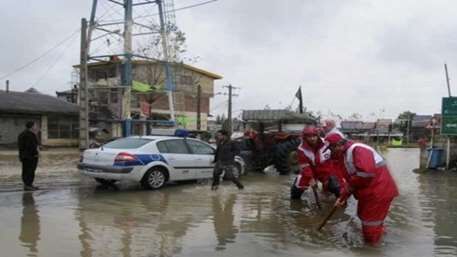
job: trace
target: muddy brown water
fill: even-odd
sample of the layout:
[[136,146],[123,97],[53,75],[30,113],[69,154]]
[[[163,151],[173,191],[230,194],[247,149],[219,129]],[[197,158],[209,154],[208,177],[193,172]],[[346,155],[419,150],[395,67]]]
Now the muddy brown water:
[[89,186],[43,190],[31,193],[11,192],[0,193],[0,256],[44,256],[48,257],[73,256],[87,257],[92,256],[246,256],[333,256],[457,256],[457,174],[440,172],[421,174],[411,172],[418,164],[418,151],[414,149],[393,149],[385,154],[400,188],[401,194],[395,201],[387,221],[387,233],[383,245],[378,248],[365,247],[362,243],[359,220],[353,217],[355,212],[355,202],[351,202],[345,212],[338,212],[321,233],[315,229],[331,206],[333,199],[327,199],[322,210],[317,210],[311,193],[306,194],[303,201],[292,204],[288,198],[291,177],[278,176],[273,174],[248,176],[243,179],[247,189],[240,192],[232,185],[225,182],[218,192],[211,192],[207,183],[188,183],[169,186],[159,191],[143,191],[135,185],[122,185],[120,190],[95,188],[94,184]]

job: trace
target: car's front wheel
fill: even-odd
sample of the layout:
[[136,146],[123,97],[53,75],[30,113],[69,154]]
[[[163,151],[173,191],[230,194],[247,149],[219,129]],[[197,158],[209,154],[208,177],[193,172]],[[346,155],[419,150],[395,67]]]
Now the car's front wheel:
[[158,189],[164,186],[167,180],[167,175],[166,177],[165,172],[160,169],[156,168],[153,168],[147,172],[144,176],[142,180],[142,185],[146,188],[154,190]]

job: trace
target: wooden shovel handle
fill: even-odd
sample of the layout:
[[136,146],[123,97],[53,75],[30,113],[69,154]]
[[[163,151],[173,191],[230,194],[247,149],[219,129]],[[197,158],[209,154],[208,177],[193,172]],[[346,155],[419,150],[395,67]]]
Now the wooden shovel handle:
[[334,206],[330,212],[326,217],[321,223],[319,227],[318,226],[318,231],[319,231],[325,226],[329,219],[333,216],[336,211],[338,207],[336,206]]
[[317,190],[317,186],[312,186],[312,191],[313,191],[316,203],[319,209],[322,209],[319,198]]

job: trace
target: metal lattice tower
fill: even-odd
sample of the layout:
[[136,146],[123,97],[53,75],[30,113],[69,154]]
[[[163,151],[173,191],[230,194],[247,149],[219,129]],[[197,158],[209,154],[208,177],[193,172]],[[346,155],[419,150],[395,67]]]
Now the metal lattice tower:
[[[172,94],[175,79],[169,62],[176,61],[176,54],[170,40],[170,32],[176,30],[174,7],[174,0],[93,0],[91,14],[87,30],[82,32],[81,49],[80,84],[80,96],[81,110],[80,130],[86,133],[88,129],[88,88],[87,67],[91,62],[106,61],[116,59],[121,61],[122,68],[121,81],[117,88],[122,89],[122,120],[127,123],[131,120],[130,113],[130,103],[132,80],[132,60],[142,60],[159,61],[164,64],[166,76],[166,87],[169,96],[171,120],[175,121],[173,98]],[[161,40],[161,48],[154,46],[152,42],[156,42]],[[80,140],[88,140],[81,133]],[[124,131],[123,135],[129,135],[131,131]]]
[[163,0],[164,12],[164,18],[166,31],[167,35],[168,51],[170,61],[176,61],[177,58],[176,53],[177,55],[176,50],[173,46],[171,40],[171,32],[176,30],[177,29],[176,22],[176,17],[175,13],[174,0]]

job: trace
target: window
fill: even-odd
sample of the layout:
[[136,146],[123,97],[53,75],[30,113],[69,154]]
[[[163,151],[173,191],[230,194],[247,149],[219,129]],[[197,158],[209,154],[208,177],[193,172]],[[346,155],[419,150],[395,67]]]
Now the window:
[[184,140],[180,139],[176,139],[172,140],[162,141],[156,144],[160,152],[163,153],[185,154],[186,154],[190,153],[189,152]]
[[193,140],[187,140],[187,144],[188,144],[193,154],[211,155],[214,154],[215,150],[211,147],[203,143]]
[[192,76],[186,75],[181,75],[180,77],[180,81],[179,81],[181,85],[193,85],[193,81]]
[[71,138],[71,122],[59,122],[60,138]]
[[59,116],[48,116],[48,138],[51,139],[74,139],[78,138],[79,134],[78,129],[78,118],[74,117],[75,118],[66,118]]
[[60,138],[59,137],[58,120],[57,119],[53,119],[49,118],[48,121],[48,138],[52,139],[56,138]]
[[117,149],[135,149],[139,148],[152,141],[154,141],[152,139],[140,138],[122,138],[117,140],[116,140],[103,145],[104,148]]
[[110,102],[113,104],[117,104],[119,101],[119,94],[117,89],[112,89],[110,95],[111,93],[110,99],[111,97]]
[[131,107],[136,108],[140,108],[140,105],[139,96],[135,94],[131,94]]
[[160,153],[168,153],[169,151],[168,149],[165,141],[162,141],[157,143],[157,147]]
[[109,95],[107,90],[99,90],[98,93],[98,101],[99,105],[108,105],[109,103]]
[[116,77],[116,71],[115,67],[108,67],[110,68],[96,69],[94,72],[95,78],[96,80],[105,79],[105,80],[109,78]]

